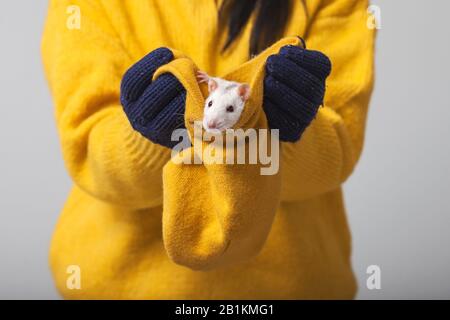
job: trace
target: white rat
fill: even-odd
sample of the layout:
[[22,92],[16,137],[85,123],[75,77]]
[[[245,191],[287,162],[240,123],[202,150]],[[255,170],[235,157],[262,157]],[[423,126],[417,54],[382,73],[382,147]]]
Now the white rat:
[[210,77],[206,72],[198,71],[197,77],[200,83],[207,82],[208,84],[209,95],[205,102],[203,120],[203,127],[205,131],[213,133],[221,132],[233,127],[238,121],[244,108],[246,102],[250,96],[250,89],[249,85],[241,83],[229,81],[219,78]]

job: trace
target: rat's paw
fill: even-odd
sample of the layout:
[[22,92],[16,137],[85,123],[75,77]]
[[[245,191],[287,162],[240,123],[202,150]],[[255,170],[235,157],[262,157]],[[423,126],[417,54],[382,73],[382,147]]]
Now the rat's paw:
[[153,142],[167,147],[172,148],[177,142],[170,141],[173,130],[184,128],[184,118],[186,95],[186,91],[178,79],[170,73],[164,73],[152,82],[152,78],[157,69],[173,60],[174,57],[173,52],[166,48],[160,48],[153,51],[135,64],[126,72],[122,80],[121,89],[121,101],[125,112],[133,128],[147,138]]
[[323,102],[325,91],[325,81],[331,70],[331,64],[328,58],[323,54],[317,51],[307,50],[297,46],[289,46],[281,48],[280,53],[269,57],[266,63],[266,76],[264,80],[264,109],[271,129],[280,129],[280,140],[292,142],[299,140],[303,132],[313,119],[317,113],[319,107]]
[[197,71],[197,79],[199,83],[204,83],[208,82],[210,78],[208,74],[205,72],[201,71]]

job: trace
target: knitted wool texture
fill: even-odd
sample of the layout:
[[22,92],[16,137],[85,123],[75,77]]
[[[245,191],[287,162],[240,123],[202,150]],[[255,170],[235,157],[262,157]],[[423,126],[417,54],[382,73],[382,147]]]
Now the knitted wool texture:
[[298,46],[289,45],[281,48],[280,53],[269,57],[267,61],[266,71],[267,73],[264,83],[264,109],[268,119],[269,127],[280,129],[280,141],[297,142],[306,128],[311,123],[317,112],[318,107],[322,104],[325,92],[325,81],[331,70],[331,62],[322,52],[307,50]]
[[171,135],[174,130],[184,128],[184,115],[186,95],[186,91],[178,80],[171,74],[165,74],[152,81],[153,74],[161,66],[169,62],[173,59],[173,54],[168,48],[160,48],[153,51],[147,55],[127,71],[123,78],[121,86],[121,102],[133,128],[147,138],[156,143],[171,148],[177,143],[170,139]]
[[[313,119],[320,104],[322,104],[325,91],[325,80],[331,69],[331,64],[328,58],[320,52],[307,50],[298,46],[286,46],[281,49],[279,54],[269,57],[266,69],[267,73],[264,83],[264,110],[267,116],[270,128],[280,130],[279,136],[281,141],[295,142],[299,140],[303,132]],[[172,141],[171,136],[174,130],[184,128],[184,119],[186,91],[175,77],[169,73],[162,75],[152,82],[151,78],[156,70],[173,59],[173,54],[168,48],[158,48],[143,58],[129,69],[123,78],[121,89],[121,102],[133,128],[155,143],[171,148],[178,142]]]
[[[328,58],[320,52],[307,50],[298,46],[286,46],[281,49],[279,54],[269,57],[266,69],[267,73],[264,83],[264,110],[267,116],[270,128],[280,130],[279,140],[294,142],[299,140],[303,132],[316,115],[317,109],[322,102],[325,91],[325,80],[331,71],[331,64]],[[173,54],[168,48],[158,48],[144,57],[127,71],[123,78],[121,88],[121,102],[133,128],[155,143],[171,148],[176,145],[178,141],[172,141],[171,137],[173,130],[185,128],[183,120],[186,100],[186,91],[178,80],[170,73],[162,75],[152,83],[151,79],[156,70],[173,59]]]
[[[351,240],[346,219],[341,187],[354,168],[362,150],[366,117],[373,81],[374,31],[366,27],[368,0],[307,0],[308,16],[300,2],[294,0],[283,36],[304,35],[308,48],[324,52],[333,63],[333,70],[326,81],[327,88],[323,103],[297,142],[280,144],[280,174],[266,179],[255,175],[257,169],[235,166],[176,165],[170,162],[170,149],[153,142],[132,128],[129,119],[139,119],[131,104],[139,100],[147,89],[170,74],[179,81],[186,92],[186,97],[175,93],[176,81],[167,90],[179,100],[185,100],[184,124],[189,130],[189,121],[201,116],[206,89],[193,79],[197,68],[218,76],[229,76],[236,80],[249,81],[255,92],[248,104],[248,113],[243,114],[239,126],[246,128],[266,127],[264,93],[272,76],[280,85],[291,86],[288,79],[278,80],[266,70],[268,56],[256,64],[247,63],[252,24],[251,20],[228,52],[221,53],[225,33],[217,27],[217,1],[211,0],[160,0],[51,0],[42,45],[44,65],[55,107],[55,114],[64,162],[73,184],[54,231],[49,256],[50,265],[56,286],[63,297],[79,299],[253,299],[352,298],[357,290],[351,266]],[[120,89],[123,74],[145,55],[161,47],[172,48],[173,58],[155,71],[152,79],[146,74],[131,77],[130,94],[122,107]],[[68,266],[79,265],[81,272],[81,290],[67,288]],[[77,5],[81,13],[80,29],[67,28],[67,7]],[[305,52],[300,67],[319,80],[326,72],[319,68],[308,68],[308,56]],[[292,106],[282,103],[271,94],[275,106],[284,112],[290,111]],[[162,123],[151,118],[142,122],[144,135],[147,126]],[[293,43],[281,44],[269,54],[283,57],[281,48]],[[290,89],[299,95],[297,102],[306,97],[305,90]],[[313,112],[306,112],[305,120],[313,117]],[[319,94],[314,102],[322,103]]]
[[[188,164],[176,164],[170,161],[164,168],[163,173],[164,201],[163,208],[163,238],[168,253],[172,260],[193,269],[207,269],[247,260],[260,251],[267,237],[280,200],[281,176],[279,172],[273,175],[261,175],[261,164],[194,164],[194,156],[202,156],[209,143],[200,137],[194,137],[193,121],[202,120],[206,88],[206,84],[201,92],[195,76],[196,68],[192,60],[178,53],[174,61],[161,67],[154,76],[155,82],[159,77],[169,73],[175,75],[187,90],[185,124],[190,133],[191,141],[202,144],[204,148],[199,151],[194,146],[184,152],[184,156],[189,158]],[[281,40],[251,60],[227,74],[220,76],[225,79],[249,84],[252,93],[244,108],[236,127],[246,129],[253,128],[268,129],[266,117],[262,109],[264,69],[267,57],[279,51],[281,47],[288,45],[299,45],[299,39],[294,37]],[[259,136],[258,147],[265,143],[264,149],[270,146],[270,136],[265,139]],[[227,157],[228,148],[222,147],[223,160]],[[201,194],[208,195],[206,199],[200,200]],[[237,146],[232,151],[237,154]],[[239,147],[246,148],[245,144]]]

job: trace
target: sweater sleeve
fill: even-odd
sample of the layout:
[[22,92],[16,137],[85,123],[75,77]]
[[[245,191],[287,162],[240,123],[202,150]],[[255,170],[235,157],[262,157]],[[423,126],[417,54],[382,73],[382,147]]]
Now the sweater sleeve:
[[306,42],[309,48],[323,52],[332,60],[333,70],[327,81],[327,89],[324,101],[324,106],[320,108],[316,118],[306,130],[300,141],[293,143],[283,143],[282,150],[282,201],[297,201],[330,191],[340,186],[352,172],[360,156],[363,144],[366,116],[373,85],[374,31],[367,27],[367,13],[368,1],[350,1],[334,0],[325,0],[314,18],[306,36]]
[[[69,1],[63,0],[52,0],[50,4],[42,42],[42,53],[45,71],[54,101],[56,120],[61,142],[63,156],[69,173],[76,184],[90,194],[102,200],[136,208],[141,208],[162,205],[162,168],[170,157],[170,152],[161,146],[152,143],[133,130],[120,104],[120,83],[122,76],[133,61],[104,14],[101,2],[80,0]],[[74,19],[79,19],[79,26]]]

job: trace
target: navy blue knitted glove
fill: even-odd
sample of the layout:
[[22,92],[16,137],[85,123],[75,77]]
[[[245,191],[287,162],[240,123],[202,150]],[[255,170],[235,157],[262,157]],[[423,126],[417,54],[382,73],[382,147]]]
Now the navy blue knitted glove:
[[298,46],[289,45],[282,48],[278,54],[270,56],[267,60],[266,65],[266,74],[264,82],[264,96],[263,105],[270,128],[275,129],[279,129],[280,141],[294,142],[299,140],[302,134],[314,118],[320,106],[323,102],[325,91],[325,81],[331,71],[331,61],[322,52],[307,50]]
[[159,67],[168,63],[173,60],[173,53],[168,49],[163,47],[155,50],[150,53],[135,64],[127,71],[123,77],[121,85],[121,102],[125,112],[133,128],[151,141],[158,144],[171,148],[179,142],[170,140],[172,133],[175,129],[184,128],[184,119],[186,95],[186,90],[174,75],[167,73],[161,75],[154,81],[152,81],[153,74]]

